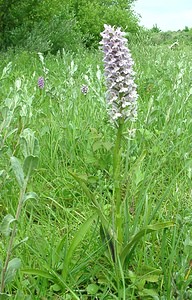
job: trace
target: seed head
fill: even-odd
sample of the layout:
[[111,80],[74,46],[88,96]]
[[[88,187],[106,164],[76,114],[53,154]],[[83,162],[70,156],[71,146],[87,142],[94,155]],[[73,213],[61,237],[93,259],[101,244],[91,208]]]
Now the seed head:
[[107,101],[109,105],[109,109],[112,120],[116,121],[120,119],[127,120],[135,120],[137,116],[137,101],[138,95],[136,89],[136,85],[134,82],[135,71],[134,73],[133,68],[134,63],[130,51],[127,46],[127,39],[124,37],[125,33],[119,28],[115,29],[115,28],[109,25],[104,25],[105,30],[101,33],[102,39],[101,43],[104,55],[104,64],[106,81],[107,89]]

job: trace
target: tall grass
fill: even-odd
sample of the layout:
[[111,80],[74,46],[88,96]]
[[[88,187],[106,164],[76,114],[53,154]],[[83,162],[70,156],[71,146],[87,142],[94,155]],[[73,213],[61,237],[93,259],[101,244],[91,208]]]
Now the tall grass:
[[[21,158],[20,135],[27,126],[34,131],[40,145],[39,164],[29,183],[28,190],[38,193],[38,200],[29,200],[24,207],[18,224],[17,237],[18,242],[28,236],[27,241],[15,250],[15,255],[21,259],[22,267],[12,282],[6,286],[6,291],[15,299],[123,299],[124,295],[128,299],[191,299],[191,269],[192,247],[191,224],[192,220],[191,205],[191,178],[192,174],[191,145],[192,124],[191,122],[192,98],[191,78],[192,74],[191,57],[191,49],[182,48],[172,51],[166,47],[146,46],[142,43],[131,46],[136,69],[139,98],[139,110],[138,119],[132,131],[135,137],[124,139],[122,152],[125,168],[123,174],[123,195],[126,204],[127,238],[135,235],[139,229],[151,224],[173,220],[175,227],[145,236],[135,249],[128,269],[117,279],[106,256],[107,249],[100,241],[97,217],[74,252],[70,262],[67,280],[63,282],[62,271],[64,267],[63,262],[75,236],[78,244],[78,231],[91,216],[92,203],[69,172],[75,172],[89,188],[103,208],[103,212],[106,217],[110,216],[111,210],[110,204],[112,184],[110,175],[112,171],[112,158],[111,151],[115,136],[115,131],[110,125],[106,111],[102,58],[100,53],[86,52],[73,55],[64,52],[55,56],[47,55],[42,62],[38,54],[25,52],[7,53],[2,54],[3,59],[0,64],[0,74],[4,74],[0,82],[1,87],[0,98],[1,113],[0,119],[3,123],[5,106],[16,98],[20,101],[8,128],[14,132],[8,136],[6,127],[2,133],[1,139],[6,137],[0,159],[1,178],[0,207],[1,220],[8,213],[14,214],[16,208],[19,191],[9,165],[9,157],[13,154]],[[2,237],[0,248],[1,257],[4,258],[6,253],[6,238]],[[43,90],[38,89],[37,82],[39,76],[45,76],[45,86]],[[81,87],[84,83],[90,87],[87,95],[82,94]],[[35,269],[40,271],[34,276]]]

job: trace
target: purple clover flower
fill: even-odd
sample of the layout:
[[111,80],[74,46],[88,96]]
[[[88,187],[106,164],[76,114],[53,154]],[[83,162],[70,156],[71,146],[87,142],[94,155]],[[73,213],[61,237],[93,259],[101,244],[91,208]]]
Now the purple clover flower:
[[87,94],[89,89],[87,85],[83,85],[82,84],[81,91],[85,96]]
[[133,67],[134,63],[130,51],[127,46],[127,39],[124,37],[125,33],[119,28],[115,29],[115,28],[109,25],[104,25],[105,30],[101,33],[102,39],[101,43],[104,55],[104,66],[105,70],[106,84],[108,89],[107,94],[107,101],[109,105],[110,109],[110,114],[113,121],[117,121],[121,119],[125,121],[129,119],[133,121],[137,118],[137,101],[138,95],[136,89],[137,86],[134,82],[134,78],[135,72],[133,71]]
[[38,80],[38,87],[41,89],[43,89],[45,84],[44,78],[43,77],[39,77]]

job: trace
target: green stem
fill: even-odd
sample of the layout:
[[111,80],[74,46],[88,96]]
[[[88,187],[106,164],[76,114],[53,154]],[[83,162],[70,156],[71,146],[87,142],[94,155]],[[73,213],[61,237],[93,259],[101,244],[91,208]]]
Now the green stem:
[[114,148],[113,157],[113,170],[114,190],[113,198],[114,200],[114,210],[115,214],[114,218],[115,224],[115,231],[117,240],[116,249],[116,254],[119,254],[119,250],[118,250],[121,245],[123,241],[122,225],[121,208],[121,157],[121,144],[123,132],[124,121],[125,120],[121,119],[119,121],[117,135]]
[[1,283],[0,290],[0,294],[4,292],[5,284],[5,278],[8,266],[12,253],[13,245],[16,233],[17,223],[18,220],[20,215],[23,203],[24,196],[26,191],[28,180],[28,176],[25,180],[24,184],[20,191],[20,193],[19,200],[15,217],[15,220],[11,234],[8,246],[7,253],[4,265],[1,276]]

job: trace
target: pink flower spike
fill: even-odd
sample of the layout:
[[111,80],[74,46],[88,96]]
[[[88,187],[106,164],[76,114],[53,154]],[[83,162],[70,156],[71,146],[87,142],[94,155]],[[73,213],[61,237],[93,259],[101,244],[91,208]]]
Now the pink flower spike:
[[121,118],[125,121],[129,119],[133,121],[137,119],[137,101],[138,95],[136,89],[136,85],[134,82],[134,77],[135,73],[133,69],[134,62],[131,56],[130,51],[127,46],[127,39],[124,37],[125,33],[119,28],[115,29],[115,28],[109,25],[104,25],[105,30],[101,33],[102,39],[101,43],[104,56],[103,62],[104,62],[105,73],[107,89],[107,100],[109,107],[110,115],[113,121],[115,121]]

